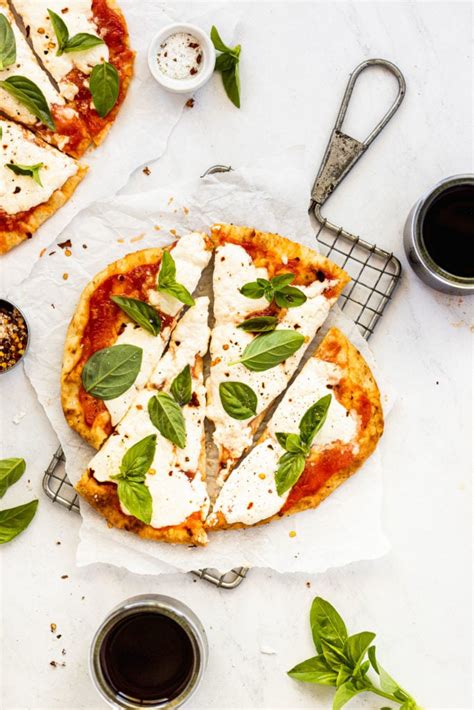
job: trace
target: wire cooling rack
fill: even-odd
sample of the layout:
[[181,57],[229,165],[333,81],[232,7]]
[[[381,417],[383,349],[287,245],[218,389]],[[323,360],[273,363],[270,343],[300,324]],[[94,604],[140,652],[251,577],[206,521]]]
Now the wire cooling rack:
[[[365,339],[369,339],[392,297],[401,275],[401,264],[394,255],[335,225],[321,215],[321,207],[394,114],[401,102],[405,92],[405,83],[399,68],[385,60],[371,59],[359,65],[350,76],[342,104],[311,194],[312,199],[309,210],[315,217],[318,227],[315,237],[319,251],[346,270],[352,280],[340,296],[339,305],[349,317],[355,321]],[[399,92],[395,102],[363,144],[342,132],[342,125],[355,82],[362,71],[372,66],[382,66],[398,78]],[[44,474],[43,483],[44,492],[54,502],[71,511],[80,513],[78,496],[67,477],[64,466],[65,460],[63,450],[59,447]],[[223,589],[235,589],[247,576],[248,568],[240,567],[224,573],[208,568],[193,572],[197,577]],[[203,175],[232,170],[229,166],[217,165],[208,169]]]

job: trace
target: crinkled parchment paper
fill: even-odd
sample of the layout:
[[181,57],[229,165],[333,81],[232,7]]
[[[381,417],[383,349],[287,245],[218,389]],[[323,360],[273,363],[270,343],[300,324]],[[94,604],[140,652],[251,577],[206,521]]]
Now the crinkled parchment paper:
[[[119,197],[94,204],[72,222],[61,238],[71,238],[73,256],[67,258],[59,248],[52,257],[40,259],[28,280],[12,294],[28,315],[32,329],[31,349],[25,363],[26,371],[65,451],[68,475],[73,482],[77,482],[93,452],[66,424],[60,407],[59,379],[64,338],[80,292],[90,278],[108,263],[131,251],[173,241],[172,229],[179,235],[194,229],[207,229],[213,222],[228,221],[277,232],[315,247],[314,230],[307,217],[308,187],[301,182],[301,150],[293,149],[275,159],[275,165],[267,161],[266,169],[248,169],[196,179],[169,189]],[[85,503],[81,507],[83,521],[77,559],[80,565],[101,561],[125,567],[137,573],[155,573],[211,567],[225,571],[237,565],[270,567],[283,572],[317,572],[354,561],[379,557],[389,549],[380,525],[382,485],[381,469],[382,444],[361,470],[317,508],[255,529],[213,533],[208,548],[197,549],[144,541],[126,532],[109,529],[102,518]],[[330,324],[336,324],[348,335],[373,366],[373,358],[367,345],[352,322],[337,309],[330,317]],[[382,392],[386,391],[382,377],[377,373]]]

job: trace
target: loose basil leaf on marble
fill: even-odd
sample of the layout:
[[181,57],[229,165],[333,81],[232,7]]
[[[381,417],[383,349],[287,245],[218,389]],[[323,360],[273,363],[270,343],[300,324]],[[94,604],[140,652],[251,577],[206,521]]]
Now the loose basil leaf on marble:
[[180,407],[189,403],[192,397],[192,383],[191,370],[189,365],[186,365],[184,369],[176,376],[171,385],[170,390],[171,394]]
[[0,499],[4,496],[6,490],[20,479],[24,472],[27,464],[23,458],[9,458],[7,459],[0,460]]
[[235,53],[235,48],[228,47],[223,41],[216,27],[213,25],[211,29],[210,36],[214,46],[216,50],[221,51],[219,52],[227,53],[231,55]]
[[228,97],[235,106],[240,109],[241,105],[240,94],[241,85],[240,84],[240,76],[239,65],[237,62],[234,67],[230,69],[221,71],[224,88]]
[[293,487],[300,477],[305,467],[306,458],[304,454],[300,453],[293,453],[287,452],[279,459],[279,463],[275,475],[275,480],[277,492],[280,497],[282,495],[288,490]]
[[101,118],[106,117],[114,107],[118,99],[120,90],[120,78],[117,69],[111,64],[105,61],[95,66],[90,75],[89,82],[89,86],[94,106],[97,112]]
[[224,88],[229,98],[236,107],[240,109],[240,86],[239,65],[241,48],[240,44],[232,48],[227,46],[222,40],[217,29],[214,25],[211,30],[210,36],[216,50],[223,53],[216,58],[215,70],[221,72]]
[[12,163],[6,163],[5,166],[17,175],[22,175],[32,177],[35,182],[40,186],[43,187],[40,176],[40,171],[45,165],[41,162],[33,165],[23,165]]
[[111,300],[134,321],[153,335],[156,336],[160,333],[162,321],[155,308],[145,302],[138,299],[122,296],[111,296]]
[[10,95],[14,97],[45,125],[51,130],[55,131],[56,127],[48,104],[44,95],[40,88],[32,81],[26,77],[19,75],[13,75],[4,80],[0,81],[0,87],[7,91]]
[[298,288],[290,286],[285,286],[275,292],[275,301],[278,306],[282,308],[292,308],[297,307],[305,303],[307,299],[306,295]]
[[232,381],[227,381],[219,384],[219,394],[222,405],[226,413],[231,417],[238,420],[245,420],[257,415],[257,411],[258,401],[257,396],[252,388],[244,383]]
[[259,316],[247,319],[237,326],[238,328],[243,330],[247,332],[255,333],[270,332],[274,331],[278,322],[277,318],[274,316]]
[[119,474],[111,477],[114,479],[132,479],[138,482],[143,482],[147,473],[153,462],[155,454],[157,436],[153,434],[142,439],[128,449],[122,459]]
[[14,33],[9,21],[5,15],[0,14],[0,71],[1,71],[15,63],[16,59],[16,41]]
[[321,398],[305,412],[299,424],[300,434],[302,441],[310,446],[316,435],[325,423],[332,398],[331,393]]
[[139,347],[128,344],[121,344],[102,349],[94,353],[85,364],[82,374],[82,381],[85,391],[100,400],[110,400],[120,396],[132,386],[138,375],[141,367],[143,351]]
[[81,51],[85,51],[94,47],[105,43],[101,38],[95,35],[87,33],[78,33],[69,39],[64,49],[64,53],[72,53]]
[[273,332],[261,335],[256,338],[246,346],[241,358],[237,361],[252,371],[264,371],[273,368],[295,353],[303,344],[305,339],[303,335],[292,330],[285,330],[281,329]]
[[158,274],[158,279],[157,290],[172,296],[184,304],[190,306],[194,305],[195,301],[185,286],[176,281],[176,267],[175,262],[170,252],[164,250],[160,270]]
[[149,524],[152,516],[152,497],[149,489],[144,482],[138,482],[134,480],[123,479],[118,481],[117,491],[119,500],[129,513],[142,522]]
[[184,448],[186,444],[186,429],[184,417],[180,408],[176,401],[168,394],[162,392],[158,392],[155,396],[150,399],[148,405],[148,410],[150,418],[153,424],[163,436],[180,448]]
[[10,541],[26,529],[31,522],[36,512],[38,504],[38,500],[33,500],[28,503],[12,508],[0,511],[0,544],[4,544]]
[[239,61],[238,57],[234,56],[230,54],[220,54],[216,59],[215,70],[223,72],[223,71],[232,70]]

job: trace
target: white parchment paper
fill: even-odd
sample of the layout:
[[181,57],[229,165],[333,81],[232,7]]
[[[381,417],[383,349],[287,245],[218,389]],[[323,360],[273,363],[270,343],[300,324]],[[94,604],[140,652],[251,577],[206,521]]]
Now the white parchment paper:
[[[179,235],[193,229],[207,229],[213,222],[228,221],[277,232],[315,247],[314,231],[307,216],[308,189],[301,181],[302,150],[293,149],[269,162],[266,169],[250,168],[193,180],[170,189],[119,197],[95,204],[73,221],[62,237],[71,238],[73,257],[68,257],[57,247],[53,256],[41,259],[26,282],[11,294],[29,317],[32,331],[31,349],[25,363],[26,371],[65,451],[67,474],[76,483],[94,452],[66,425],[60,405],[59,380],[63,346],[67,327],[82,289],[90,278],[108,263],[131,251],[172,241],[175,237],[171,229]],[[145,541],[123,531],[109,529],[104,519],[86,504],[81,505],[83,521],[77,559],[79,565],[101,561],[125,567],[137,573],[155,573],[211,567],[224,571],[239,565],[270,567],[283,572],[317,572],[354,561],[379,557],[389,549],[380,525],[382,485],[380,472],[384,440],[359,472],[321,504],[319,508],[254,529],[213,533],[207,548],[192,548]],[[374,367],[372,353],[352,322],[336,308],[325,328],[335,323],[345,332]],[[380,388],[386,392],[383,377],[377,372]]]
[[111,130],[101,146],[85,155],[80,161],[89,166],[89,171],[70,200],[51,218],[43,224],[33,237],[0,258],[1,275],[0,282],[3,293],[26,277],[43,250],[54,241],[75,215],[96,200],[102,200],[117,193],[127,182],[132,172],[139,167],[160,157],[165,150],[170,133],[179,119],[189,95],[172,94],[161,88],[150,74],[147,62],[147,51],[151,39],[163,26],[178,20],[194,22],[208,32],[214,22],[218,24],[225,36],[232,37],[237,15],[219,4],[206,4],[201,11],[197,5],[194,9],[194,16],[185,15],[186,7],[176,6],[172,19],[164,10],[162,4],[151,0],[120,0],[120,5],[126,17],[131,37],[131,45],[136,52],[134,76],[125,101]]

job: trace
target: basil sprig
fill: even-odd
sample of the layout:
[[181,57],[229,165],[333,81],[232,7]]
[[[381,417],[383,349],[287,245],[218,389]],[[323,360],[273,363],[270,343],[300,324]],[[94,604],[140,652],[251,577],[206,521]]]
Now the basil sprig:
[[14,75],[0,81],[0,86],[23,105],[37,118],[52,131],[57,130],[47,101],[41,89],[32,81],[26,77],[19,75]]
[[196,302],[185,286],[176,281],[176,264],[170,252],[164,250],[160,270],[158,276],[157,290],[167,294],[175,298],[184,304],[192,307]]
[[186,365],[184,369],[175,377],[171,385],[170,390],[171,394],[179,406],[184,406],[188,404],[192,397],[192,383],[191,370],[189,365]]
[[152,496],[145,482],[146,475],[153,462],[156,448],[156,434],[144,438],[129,448],[122,459],[119,473],[110,477],[118,482],[117,487],[117,493],[120,501],[132,515],[146,524],[150,523],[152,515]]
[[241,47],[242,46],[238,45],[232,48],[225,45],[220,36],[216,27],[214,25],[211,30],[210,36],[216,50],[222,53],[216,58],[215,70],[221,72],[224,87],[227,95],[234,105],[240,109],[240,81],[239,66]]
[[0,498],[3,497],[7,489],[19,480],[25,471],[26,465],[24,458],[9,458],[7,459],[0,460]]
[[274,316],[259,316],[247,319],[237,326],[238,328],[248,332],[255,333],[270,332],[274,331],[278,322],[277,318]]
[[248,369],[254,371],[265,371],[278,365],[296,352],[303,344],[305,339],[303,335],[292,330],[286,330],[280,329],[257,337],[248,344],[239,360],[230,364],[242,363]]
[[295,275],[291,273],[284,273],[278,275],[270,280],[259,278],[256,281],[247,283],[240,289],[240,293],[249,298],[256,299],[264,297],[271,303],[275,300],[276,304],[282,308],[288,308],[297,307],[305,303],[307,299],[304,293],[299,288],[288,285],[295,280]]
[[256,415],[258,402],[257,396],[252,388],[244,383],[231,381],[227,381],[219,384],[219,394],[222,405],[226,413],[233,418],[239,420],[245,420]]
[[148,401],[148,413],[153,424],[159,431],[162,435],[178,447],[182,449],[186,446],[186,430],[184,417],[178,403],[168,394],[164,392],[159,392]]
[[16,39],[10,23],[4,14],[0,14],[0,71],[1,71],[15,63],[16,59]]
[[[0,511],[0,545],[9,542],[27,528],[34,516],[36,512],[38,504],[38,500],[33,500],[28,503],[8,509]],[[17,482],[23,474],[26,468],[26,464],[23,458],[10,458],[0,460],[0,498],[2,498],[8,488]]]
[[156,337],[160,333],[161,327],[161,319],[154,307],[138,299],[122,296],[113,295],[110,299],[135,322]]
[[99,400],[110,400],[120,396],[132,386],[138,375],[141,367],[143,351],[139,347],[128,344],[120,344],[99,350],[92,355],[86,363],[82,372],[82,382],[84,390]]
[[[364,692],[369,692],[399,705],[401,710],[422,710],[411,695],[398,684],[380,665],[376,659],[376,650],[372,643],[376,635],[372,632],[365,631],[349,636],[344,622],[331,603],[317,596],[313,601],[310,614],[310,623],[317,655],[310,658],[288,671],[288,675],[296,680],[333,687],[337,689],[333,699],[333,710],[339,710],[355,696]],[[371,669],[376,675],[375,683],[368,674]]]
[[104,40],[97,36],[87,33],[79,33],[70,38],[67,26],[63,19],[56,13],[50,9],[47,10],[56,36],[58,45],[57,57],[65,53],[69,53],[87,50],[97,45],[104,44]]
[[275,474],[275,481],[278,495],[282,495],[288,490],[294,486],[304,471],[306,460],[310,454],[311,446],[316,435],[326,421],[328,411],[332,397],[329,393],[321,398],[306,411],[299,424],[299,434],[278,432],[275,435],[279,443],[286,452],[279,460],[279,464]]
[[24,165],[12,163],[6,163],[5,166],[17,175],[22,175],[32,177],[35,182],[40,186],[43,187],[41,180],[39,172],[45,165],[41,162],[33,165]]
[[120,91],[120,78],[117,69],[110,63],[105,61],[94,66],[90,75],[89,82],[89,87],[94,105],[98,115],[102,118],[106,117],[114,107],[118,99]]

